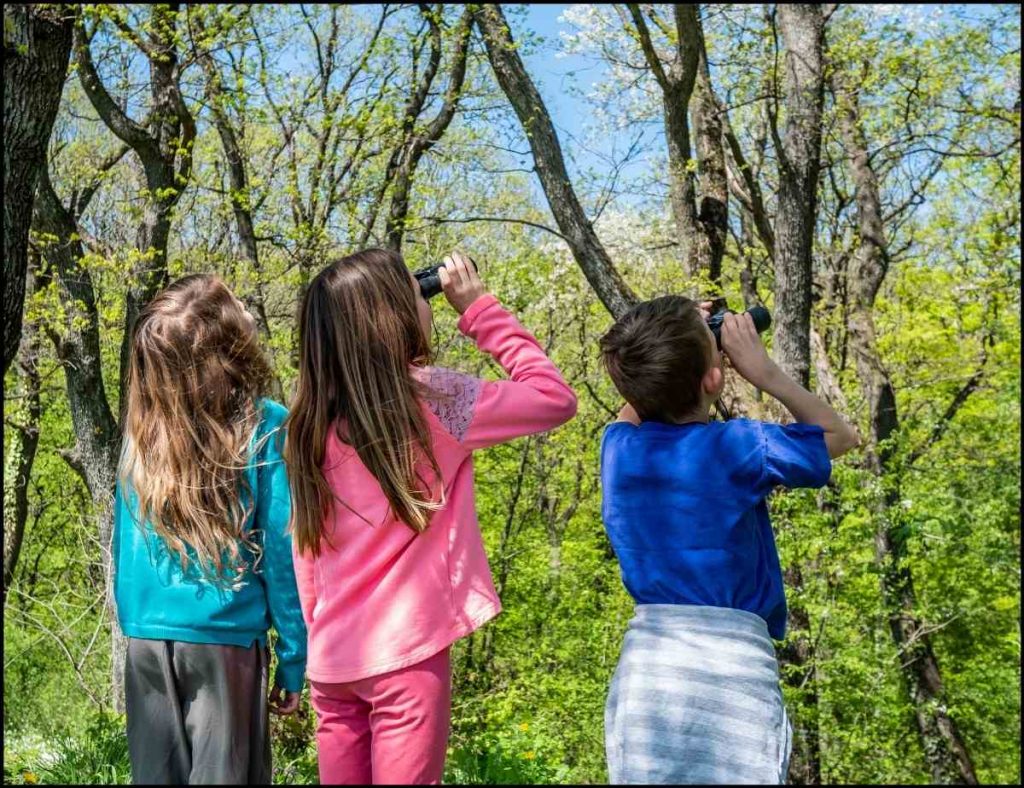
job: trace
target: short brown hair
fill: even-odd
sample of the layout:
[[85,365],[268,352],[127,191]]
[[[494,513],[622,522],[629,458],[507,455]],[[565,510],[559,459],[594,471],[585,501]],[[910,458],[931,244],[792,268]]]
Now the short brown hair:
[[616,322],[600,341],[602,361],[616,388],[642,419],[674,422],[694,413],[701,401],[701,380],[713,362],[713,353],[705,322],[695,301],[679,295],[669,295],[646,301],[634,307]]

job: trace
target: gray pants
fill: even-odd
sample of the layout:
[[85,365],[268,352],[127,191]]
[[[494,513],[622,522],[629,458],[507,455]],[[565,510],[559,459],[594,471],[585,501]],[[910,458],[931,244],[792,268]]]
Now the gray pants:
[[134,784],[271,784],[271,760],[268,711],[269,653],[256,642],[250,647],[129,638],[125,674],[127,734]]

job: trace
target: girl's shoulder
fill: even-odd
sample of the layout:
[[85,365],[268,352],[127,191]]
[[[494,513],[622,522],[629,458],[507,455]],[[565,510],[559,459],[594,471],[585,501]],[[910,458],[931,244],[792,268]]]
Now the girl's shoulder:
[[283,451],[284,435],[284,423],[289,413],[285,406],[269,398],[262,398],[257,404],[260,414],[260,418],[253,437],[253,442],[251,450],[258,465],[272,459],[278,459]]
[[258,405],[260,409],[262,426],[265,429],[272,429],[281,427],[288,415],[288,411],[285,406],[269,398],[264,397],[259,400]]
[[463,440],[473,416],[473,412],[483,384],[480,379],[448,368],[428,366],[413,368],[413,376],[422,386],[422,395],[426,405],[449,433],[459,441]]
[[424,386],[423,395],[428,399],[450,397],[460,397],[479,390],[482,383],[480,379],[453,369],[431,366],[413,367],[413,377]]

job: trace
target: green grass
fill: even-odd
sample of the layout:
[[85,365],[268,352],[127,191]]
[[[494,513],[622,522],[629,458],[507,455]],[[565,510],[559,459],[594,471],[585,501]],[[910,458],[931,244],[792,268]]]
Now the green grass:
[[107,715],[98,715],[80,737],[61,736],[46,745],[21,752],[9,752],[6,740],[4,758],[4,784],[131,784],[131,774],[123,718]]
[[[95,717],[80,736],[60,736],[48,741],[39,738],[5,737],[4,766],[4,784],[38,784],[43,785],[72,784],[131,784],[131,772],[123,717],[102,714]],[[545,762],[531,751],[506,753],[496,747],[486,752],[460,748],[449,752],[444,779],[444,783],[501,785],[559,783],[568,779],[568,766],[557,767]],[[318,784],[316,750],[309,725],[298,718],[274,722],[274,784]]]

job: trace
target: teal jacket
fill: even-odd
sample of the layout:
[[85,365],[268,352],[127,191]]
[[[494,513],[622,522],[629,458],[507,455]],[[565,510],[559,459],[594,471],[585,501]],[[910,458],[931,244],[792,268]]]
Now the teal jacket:
[[115,596],[121,629],[128,637],[230,645],[249,647],[255,640],[264,645],[271,624],[278,634],[275,650],[278,662],[275,683],[286,690],[297,691],[302,688],[306,658],[306,633],[294,575],[291,538],[287,531],[291,508],[289,484],[282,455],[283,423],[288,411],[281,405],[266,399],[261,402],[263,416],[252,443],[257,450],[245,473],[256,504],[245,527],[255,529],[254,538],[264,552],[254,572],[250,561],[240,587],[234,590],[206,581],[192,567],[183,575],[179,560],[172,555],[148,522],[141,528],[138,523],[136,494],[118,483],[116,492],[113,546]]

